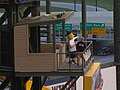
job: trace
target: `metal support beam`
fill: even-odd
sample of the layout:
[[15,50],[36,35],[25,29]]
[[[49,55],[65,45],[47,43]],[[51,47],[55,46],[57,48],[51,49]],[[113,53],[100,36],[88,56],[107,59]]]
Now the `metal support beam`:
[[[33,53],[39,53],[40,51],[40,27],[32,27],[30,31],[30,36],[31,44],[33,51]],[[35,1],[34,0],[33,5],[31,12],[31,16],[39,16],[40,14],[39,8],[40,4],[40,2],[39,1]],[[32,85],[33,90],[40,90],[41,77],[33,77],[33,87]]]
[[[51,8],[50,10],[51,6],[51,0],[46,0],[46,14],[50,14],[51,12]],[[47,27],[48,34],[47,32],[47,41],[50,42],[51,40],[51,32],[52,34],[51,29],[51,25],[47,25],[48,29]]]
[[[13,5],[14,1],[15,0],[11,0],[9,1],[9,5],[7,5],[5,9],[6,11],[6,15],[5,19],[6,17],[8,22],[6,30],[8,32],[5,32],[5,35],[8,37],[5,37],[5,38],[7,42],[6,43],[8,44],[4,46],[4,45],[2,46],[6,49],[3,51],[8,52],[6,53],[8,54],[4,54],[1,56],[2,58],[7,57],[7,58],[2,60],[4,65],[11,66],[13,66],[14,61],[13,57],[14,59],[14,54],[13,50],[14,52],[13,48],[14,50],[13,43],[14,45],[13,40],[13,25],[16,21],[15,20],[15,10],[16,8],[14,4]],[[5,41],[1,41],[4,43]],[[8,59],[9,58],[9,60],[5,60]],[[9,52],[9,55],[8,53]]]
[[6,4],[1,4],[0,2],[0,8],[5,8],[6,6]]
[[86,40],[86,0],[82,0],[82,36],[85,37]]
[[1,16],[0,21],[0,26],[3,24],[6,19],[6,12]]
[[[120,1],[118,0],[114,0],[114,44],[115,48],[114,59],[116,64],[119,63],[120,63],[120,54],[119,56],[120,52],[120,46],[119,48],[120,44]],[[115,90],[120,90],[120,76],[119,78],[120,74],[120,65],[117,65],[116,68],[116,79],[117,89]]]
[[65,41],[65,22],[63,22],[62,25],[62,41]]
[[39,29],[38,27],[34,27],[30,28],[30,43],[32,51],[31,53],[35,53],[40,52],[40,36],[39,38],[40,34]]
[[70,90],[71,87],[75,84],[77,80],[80,76],[70,76],[69,82],[68,80],[67,83],[59,90]]
[[[31,28],[30,29],[30,42],[33,52],[33,53],[40,52],[40,27],[33,27]],[[39,5],[40,5],[38,1],[36,2],[34,2],[34,6],[32,8],[31,12],[31,16],[39,16],[40,14],[39,9],[38,11]]]
[[66,90],[70,90],[70,89],[76,82],[80,76],[76,76],[78,77],[75,77],[69,86]]
[[[38,27],[32,27],[30,31],[31,38],[30,36],[30,38],[32,47],[34,51],[32,52],[40,52],[40,28]],[[34,2],[34,6],[32,7],[31,14],[33,16],[39,16],[40,14],[39,10],[38,10],[40,3],[38,2]]]
[[73,79],[74,78],[70,78],[67,82],[60,90],[65,90],[65,89],[70,83]]
[[46,0],[46,14],[50,14],[51,12],[51,8],[50,10],[51,6],[51,0]]
[[76,8],[76,0],[74,0],[74,11],[76,12],[77,11]]
[[25,85],[24,78],[22,77],[16,77],[16,90],[25,90]]
[[39,8],[40,6],[40,2],[39,1],[35,1],[34,0],[33,5],[31,12],[31,15],[34,16],[39,16],[40,14]]
[[[8,40],[7,44],[10,46],[7,48],[7,52],[11,52],[10,53],[8,56],[9,59],[7,59],[7,62],[10,67],[14,67],[14,40],[13,42],[14,38],[13,30],[14,26],[13,28],[14,24],[18,21],[17,18],[18,20],[17,16],[19,16],[17,14],[19,13],[15,12],[19,9],[16,7],[16,3],[15,5],[14,2],[16,0],[9,0],[9,5],[7,5],[6,10],[8,22],[8,26],[7,29],[8,29],[7,33],[8,37],[7,35],[7,42]],[[17,81],[16,83],[15,73],[13,72],[9,72],[12,73],[13,76],[10,77],[11,83],[11,90],[18,90],[20,89],[16,89],[16,85]]]
[[56,35],[55,24],[53,24],[53,53],[57,52],[56,51],[56,40],[55,39]]
[[48,76],[44,76],[42,77],[41,75],[41,81],[40,90],[42,90],[42,88],[44,85],[46,81],[47,77]]
[[[0,32],[0,66],[2,65],[2,61],[1,54],[2,50],[1,43],[2,45],[1,41],[2,37],[1,39],[1,31]],[[0,29],[1,30],[1,26]]]
[[3,12],[5,13],[1,16],[0,21],[0,65],[2,65],[2,56],[1,58],[2,52],[2,48],[3,50],[2,43],[3,45],[2,40],[2,32],[3,28],[2,25],[6,19],[6,12]]
[[10,76],[11,86],[11,90],[17,90],[16,87],[16,79],[14,74]]
[[[0,3],[0,8],[6,9],[5,10],[5,12],[0,19],[0,24],[2,27],[1,32],[2,32],[0,36],[2,38],[0,39],[1,43],[0,47],[2,47],[2,49],[5,48],[3,49],[5,50],[0,50],[2,54],[1,54],[0,58],[1,56],[1,62],[0,66],[4,65],[4,66],[8,68],[4,69],[0,69],[2,70],[1,73],[2,71],[1,75],[5,75],[7,77],[5,81],[1,84],[0,90],[4,90],[2,89],[5,88],[11,80],[11,90],[16,90],[15,87],[15,79],[13,70],[9,70],[11,69],[9,68],[14,66],[14,52],[13,52],[14,50],[13,43],[14,45],[13,40],[13,29],[14,23],[15,23],[17,19],[16,18],[16,9],[17,9],[15,4],[14,3],[15,0],[4,0],[4,3]],[[2,25],[7,18],[7,22],[6,25],[2,26]],[[4,26],[4,30],[3,28]],[[3,53],[4,52],[6,53]],[[12,75],[14,76],[11,76]]]
[[98,11],[97,6],[98,8],[98,4],[97,0],[96,1],[96,13]]
[[7,85],[8,85],[10,81],[9,78],[6,78],[2,83],[0,86],[0,90],[4,90]]
[[51,42],[51,35],[52,37],[51,33],[52,35],[51,25],[47,25],[47,42]]
[[[23,17],[20,18],[25,18],[26,17],[30,14],[31,10],[31,7],[29,7],[24,11],[23,16]],[[20,11],[19,14],[20,16]]]
[[32,85],[33,90],[42,90],[40,89],[41,83],[41,77],[34,77],[33,80],[33,87]]

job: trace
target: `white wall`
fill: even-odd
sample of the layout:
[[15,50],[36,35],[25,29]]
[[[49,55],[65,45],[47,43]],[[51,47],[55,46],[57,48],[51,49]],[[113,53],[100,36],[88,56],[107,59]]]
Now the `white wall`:
[[104,85],[103,83],[103,89],[101,90],[116,90],[116,67],[114,66],[115,67],[111,67],[104,69],[102,69],[101,72],[103,76],[103,81]]
[[[103,86],[102,90],[116,90],[116,67],[114,66],[115,67],[111,67],[103,69],[101,71],[103,79]],[[77,80],[76,85],[76,90],[83,90],[83,77],[81,77]]]
[[83,90],[83,76],[82,76],[77,80],[76,85],[76,90]]

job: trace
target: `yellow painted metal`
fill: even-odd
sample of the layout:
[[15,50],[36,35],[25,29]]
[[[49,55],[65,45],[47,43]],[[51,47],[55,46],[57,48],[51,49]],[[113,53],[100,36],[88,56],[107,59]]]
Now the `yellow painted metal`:
[[96,71],[96,70],[100,68],[100,63],[98,61],[97,63],[93,63],[93,64],[88,71],[84,77],[84,90],[92,90],[92,78]]
[[26,90],[31,90],[32,84],[33,82],[31,77],[26,83]]
[[92,77],[84,77],[84,90],[91,90],[92,86]]
[[95,62],[95,64],[94,62],[88,71],[85,76],[87,76],[92,77],[96,71],[100,66],[100,63],[99,62]]
[[[26,83],[26,90],[31,90],[32,85],[33,81],[32,80],[32,76]],[[42,89],[43,90],[49,90],[51,89],[47,88],[47,86],[43,86]]]
[[46,86],[43,86],[42,90],[52,90]]

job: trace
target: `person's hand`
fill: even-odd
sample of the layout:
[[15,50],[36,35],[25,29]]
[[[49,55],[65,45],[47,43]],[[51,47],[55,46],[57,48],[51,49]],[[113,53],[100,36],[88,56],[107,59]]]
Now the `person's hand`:
[[79,43],[77,42],[79,41],[75,41],[75,44]]

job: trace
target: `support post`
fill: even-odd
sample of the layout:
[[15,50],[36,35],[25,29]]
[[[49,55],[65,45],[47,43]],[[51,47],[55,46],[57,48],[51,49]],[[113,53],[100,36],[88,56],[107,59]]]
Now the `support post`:
[[[51,14],[51,0],[46,0],[46,14]],[[51,25],[47,25],[47,41],[50,42],[51,40],[51,32],[52,34],[51,29]]]
[[62,41],[65,41],[65,22],[63,22],[62,25]]
[[117,89],[115,90],[120,90],[120,76],[119,78],[120,74],[120,54],[119,56],[120,52],[120,46],[119,48],[120,44],[120,4],[119,0],[114,0],[114,45],[115,49],[114,58],[116,64],[118,64],[116,67],[116,79]]
[[56,34],[55,25],[57,24],[53,24],[53,53],[57,52],[56,51],[56,42],[55,38]]
[[86,0],[82,0],[82,36],[85,37],[86,40]]
[[76,0],[74,0],[74,11],[76,12],[77,11],[76,8]]
[[96,13],[98,10],[97,9],[98,5],[97,4],[97,0],[96,1]]

